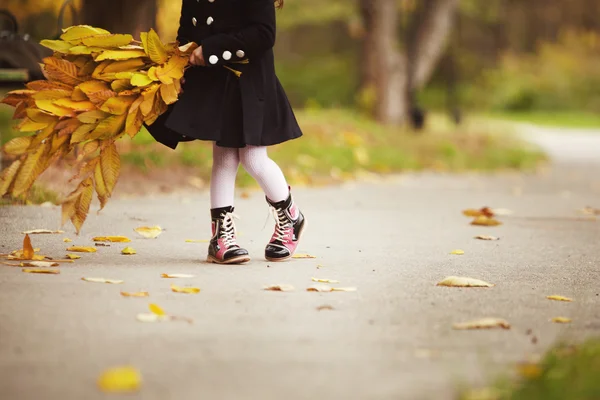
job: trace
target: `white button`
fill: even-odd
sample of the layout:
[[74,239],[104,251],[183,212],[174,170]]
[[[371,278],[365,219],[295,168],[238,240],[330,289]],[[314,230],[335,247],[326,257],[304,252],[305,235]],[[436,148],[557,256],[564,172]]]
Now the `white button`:
[[194,26],[197,26],[197,20],[194,16],[194,18],[192,18],[192,22]]
[[207,25],[211,25],[214,21],[214,18],[212,17],[208,17],[207,22],[206,20]]
[[223,59],[227,61],[231,59],[232,55],[232,53],[228,51],[225,51],[223,54]]
[[210,64],[214,65],[218,63],[219,59],[216,55],[211,55],[213,56],[210,56],[209,60]]
[[245,52],[242,50],[238,50],[236,53],[237,57],[240,58],[244,58],[245,56]]

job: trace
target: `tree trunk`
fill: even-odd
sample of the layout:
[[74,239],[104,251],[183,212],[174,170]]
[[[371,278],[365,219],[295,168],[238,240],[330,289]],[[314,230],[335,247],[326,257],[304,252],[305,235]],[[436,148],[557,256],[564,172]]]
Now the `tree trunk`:
[[157,0],[83,0],[82,15],[82,23],[106,29],[114,33],[129,33],[139,40],[139,32],[147,31],[151,28],[156,29]]
[[398,13],[396,0],[360,0],[360,9],[365,29],[363,40],[361,63],[362,67],[361,78],[363,90],[374,89],[376,100],[374,113],[377,121],[388,124],[402,124],[407,116],[407,70],[406,55],[398,48]]

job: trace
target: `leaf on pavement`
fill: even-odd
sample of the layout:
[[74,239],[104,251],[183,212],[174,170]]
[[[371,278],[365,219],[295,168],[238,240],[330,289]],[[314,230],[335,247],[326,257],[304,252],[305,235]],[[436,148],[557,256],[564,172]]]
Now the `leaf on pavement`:
[[66,248],[68,249],[66,250],[72,252],[89,253],[93,253],[97,252],[97,249],[93,247],[71,246],[73,247]]
[[80,278],[84,281],[95,283],[99,283],[116,284],[121,284],[125,282],[122,280],[116,280],[101,278],[93,278],[83,277],[85,278]]
[[495,241],[500,240],[498,237],[486,235],[478,235],[474,237],[475,239],[487,241]]
[[60,234],[64,233],[64,231],[58,230],[53,231],[53,230],[40,229],[37,229],[33,230],[22,232],[22,234],[26,234],[30,235],[35,234]]
[[279,285],[272,285],[264,287],[264,290],[267,291],[286,292],[290,292],[295,290],[293,286],[291,285],[285,284],[281,284]]
[[121,291],[120,294],[124,297],[133,297],[138,298],[145,297],[149,297],[149,292],[141,291],[143,292],[127,292]]
[[467,209],[463,211],[463,215],[467,216],[468,217],[478,217],[482,216],[490,218],[494,217],[494,213],[493,210],[488,207],[484,207],[480,209]]
[[506,320],[497,318],[485,318],[481,319],[464,323],[458,323],[453,325],[453,329],[458,330],[488,329],[500,328],[505,329],[511,329],[511,325]]
[[97,384],[100,390],[107,393],[126,393],[138,391],[141,387],[142,379],[140,372],[135,368],[131,366],[125,366],[123,367],[117,367],[109,369],[103,372],[98,379]]
[[354,287],[333,287],[331,291],[334,292],[356,292],[358,288]]
[[463,255],[465,254],[464,250],[456,249],[449,253],[452,255]]
[[455,287],[492,287],[496,285],[484,281],[468,277],[450,276],[439,282],[436,286]]
[[125,247],[121,252],[121,254],[126,255],[134,255],[138,253],[134,250],[134,249],[130,247]]
[[125,243],[130,242],[132,241],[128,238],[124,236],[108,236],[104,237],[94,237],[93,240],[95,242],[106,242]]
[[353,292],[357,291],[357,288],[353,287],[332,287],[325,285],[317,285],[307,288],[308,293],[309,292],[324,292],[322,293],[329,292]]
[[191,278],[195,277],[194,275],[186,274],[168,274],[164,273],[160,275],[162,276],[160,277],[169,279],[182,278]]
[[33,259],[34,255],[34,249],[33,249],[30,237],[26,233],[26,235],[23,242],[23,248],[22,257],[29,260]]
[[67,243],[71,243],[72,241],[72,239],[68,238],[63,238],[63,242]]
[[192,294],[196,294],[201,292],[200,288],[190,287],[180,287],[175,285],[171,285],[171,290],[176,293]]
[[81,256],[74,254],[68,254],[67,253],[66,258],[70,260],[74,260],[81,259]]
[[552,296],[547,296],[547,299],[551,300],[567,302],[572,302],[573,300],[573,299],[566,297],[558,295],[550,295]]
[[21,271],[25,273],[42,274],[60,274],[60,270],[59,269],[45,268],[39,268],[29,269],[25,268]]
[[152,227],[139,227],[133,230],[141,236],[147,239],[154,239],[158,237],[162,232],[162,228],[160,226],[156,226]]
[[60,264],[56,262],[35,261],[28,261],[27,262],[23,262],[19,265],[22,267],[47,268],[56,267]]
[[159,316],[166,316],[166,314],[164,310],[159,306],[157,304],[153,304],[153,303],[149,305],[149,308],[152,313]]
[[188,243],[209,243],[210,241],[210,239],[199,239],[201,240],[186,239],[185,242]]
[[480,226],[497,226],[502,224],[503,223],[491,217],[483,216],[484,215],[477,217],[471,222],[471,225]]
[[571,321],[573,320],[567,317],[555,317],[551,319],[552,322],[557,323],[565,324],[573,322]]
[[327,279],[318,278],[312,277],[314,278],[311,278],[313,282],[324,283],[341,283],[337,280]]
[[322,305],[318,307],[317,306],[317,311],[334,310],[335,308],[333,306],[329,305]]
[[294,254],[292,257],[292,258],[297,259],[314,259],[318,257],[308,254]]
[[165,321],[171,319],[167,316],[162,316],[152,313],[141,313],[136,316],[137,321],[144,322],[150,323],[155,322]]

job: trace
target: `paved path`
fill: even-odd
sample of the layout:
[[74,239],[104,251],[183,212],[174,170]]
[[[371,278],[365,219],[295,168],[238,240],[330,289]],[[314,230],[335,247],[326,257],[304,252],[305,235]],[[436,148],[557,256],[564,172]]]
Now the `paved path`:
[[[268,212],[259,193],[238,201],[240,240],[256,258],[246,267],[225,267],[202,264],[206,245],[185,243],[185,239],[207,239],[207,194],[113,200],[100,217],[92,214],[81,235],[34,236],[34,245],[55,258],[65,255],[64,236],[72,237],[77,245],[89,245],[95,235],[131,235],[135,226],[158,224],[168,230],[157,240],[133,239],[136,256],[120,256],[121,244],[101,249],[70,266],[63,266],[61,275],[30,275],[10,267],[0,267],[0,397],[4,400],[88,400],[108,398],[95,390],[96,377],[107,367],[126,364],[136,365],[145,377],[142,391],[126,399],[370,399],[451,399],[462,383],[481,383],[511,363],[539,354],[559,339],[579,339],[600,333],[600,225],[576,212],[586,205],[600,207],[600,165],[589,161],[584,168],[564,159],[560,168],[533,175],[451,175],[413,174],[383,181],[314,189],[298,189],[295,193],[309,220],[309,229],[300,251],[319,258],[272,265],[260,259],[272,222],[263,229]],[[0,253],[19,248],[23,229],[56,228],[60,214],[58,208],[0,207]],[[473,228],[460,213],[465,208],[487,206],[509,208],[514,214],[502,218],[504,225],[497,228]],[[490,315],[505,318],[513,324],[512,331],[453,331],[451,324]],[[168,313],[194,318],[192,326],[183,322],[147,324],[136,321],[136,313],[145,312],[150,301],[161,305]],[[492,289],[453,289],[436,287],[434,283],[448,275],[467,275],[498,284]],[[312,284],[311,277],[338,279],[343,286],[357,286],[356,293],[308,293],[303,290]],[[160,273],[189,273],[197,277],[175,283],[202,287],[199,295],[179,295],[169,291],[170,281],[160,278]],[[124,279],[124,285],[93,284],[79,280],[84,276]],[[263,285],[289,283],[298,289],[291,293],[264,292]],[[149,290],[151,299],[124,299],[118,291]],[[575,303],[552,302],[544,298],[551,293],[574,297]],[[487,242],[472,239],[477,233],[501,236],[501,241]],[[557,316],[573,317],[572,325],[555,325],[548,320]],[[453,249],[464,249],[465,256],[449,255]],[[316,310],[321,305],[334,306],[334,310]],[[544,146],[551,135],[537,137]]]

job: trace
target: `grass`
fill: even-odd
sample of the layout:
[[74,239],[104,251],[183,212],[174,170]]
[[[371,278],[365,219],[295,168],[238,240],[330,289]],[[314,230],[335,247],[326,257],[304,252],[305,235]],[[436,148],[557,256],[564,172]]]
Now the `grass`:
[[555,127],[578,128],[595,128],[600,129],[600,114],[589,113],[585,112],[568,111],[554,112],[534,111],[530,112],[496,113],[491,113],[486,116],[496,119],[518,122],[530,123],[543,126]]
[[523,364],[517,369],[520,377],[518,380],[504,378],[492,387],[481,390],[471,391],[460,396],[460,400],[595,400],[600,399],[600,338],[596,338],[579,345],[559,345],[548,352],[539,364]]

